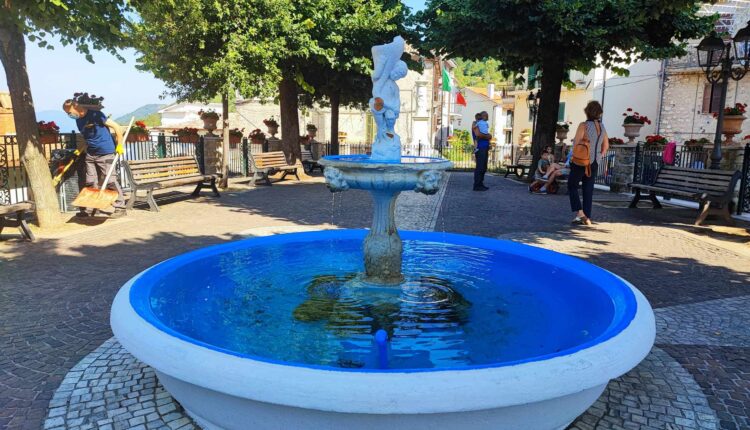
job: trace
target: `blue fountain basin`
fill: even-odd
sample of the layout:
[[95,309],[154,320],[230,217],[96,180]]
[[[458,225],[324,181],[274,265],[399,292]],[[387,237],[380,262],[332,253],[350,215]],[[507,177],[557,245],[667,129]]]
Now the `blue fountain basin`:
[[[425,428],[562,428],[596,399],[609,380],[624,374],[643,359],[653,344],[655,331],[652,311],[644,296],[622,278],[579,259],[542,249],[506,241],[444,233],[400,232],[404,243],[404,283],[394,286],[371,285],[363,278],[362,245],[366,230],[335,230],[255,238],[209,247],[172,258],[139,274],[121,289],[113,305],[111,321],[116,338],[135,356],[155,368],[163,384],[194,416],[206,418],[208,428],[246,428],[249,421],[265,429],[264,420],[277,412],[288,418],[295,428],[330,428],[334,421],[344,428],[369,428],[373,425],[397,428],[422,428],[414,422],[427,423]],[[372,335],[383,329],[389,336],[384,366]],[[376,416],[393,414],[404,420],[370,422]],[[237,415],[230,419],[215,411],[232,409]],[[432,420],[422,421],[426,414],[435,414]],[[288,408],[279,412],[267,405]]]

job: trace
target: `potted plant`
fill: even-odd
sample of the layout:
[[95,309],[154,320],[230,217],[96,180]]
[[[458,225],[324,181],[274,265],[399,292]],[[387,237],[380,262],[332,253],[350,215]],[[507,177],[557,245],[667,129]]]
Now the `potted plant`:
[[254,129],[249,135],[250,140],[251,138],[251,143],[256,144],[263,144],[265,141],[266,137],[264,133],[259,129]]
[[562,145],[563,142],[567,137],[569,130],[570,126],[570,122],[558,122],[556,125],[556,137]]
[[178,137],[178,141],[185,143],[198,143],[199,139],[198,128],[183,127],[185,128],[178,129],[173,131],[172,134]]
[[273,138],[277,137],[275,136],[278,132],[279,125],[278,122],[273,118],[275,117],[271,117],[271,118],[263,120],[263,122],[266,126],[268,128],[268,132]]
[[137,142],[146,141],[149,139],[149,135],[146,124],[142,121],[135,121],[128,134],[127,138],[127,142]]
[[217,122],[219,119],[219,114],[212,109],[204,110],[201,109],[198,113],[201,119],[204,123],[204,127],[210,135],[217,127]]
[[99,97],[94,94],[90,95],[86,92],[76,92],[73,97],[73,101],[80,107],[92,110],[100,110],[104,107],[102,104],[104,97]]
[[613,138],[609,138],[609,141],[610,145],[624,145],[625,143],[626,142],[622,139],[615,137],[611,137]]
[[684,146],[691,149],[701,149],[706,145],[711,143],[710,140],[704,137],[705,138],[695,139],[691,139],[684,142]]
[[242,129],[235,128],[230,130],[229,131],[229,144],[235,146],[240,143],[243,136],[244,128]]
[[651,124],[651,120],[646,116],[641,116],[638,112],[634,112],[632,108],[627,108],[625,113],[621,114],[625,117],[623,121],[624,135],[629,139],[628,143],[635,143],[635,139],[640,136],[640,131],[644,124]]
[[650,135],[646,137],[646,142],[643,149],[650,150],[656,150],[664,147],[668,142],[666,138],[660,135],[656,134],[657,135]]
[[[731,145],[735,143],[733,140],[734,136],[742,131],[742,124],[746,118],[745,116],[747,104],[737,103],[732,107],[724,107],[724,115],[722,127],[722,132],[725,136],[725,145]],[[714,113],[714,118],[718,117],[718,113]]]
[[38,121],[38,131],[41,144],[50,144],[54,143],[58,141],[59,133],[59,128],[54,121],[47,122],[43,121]]

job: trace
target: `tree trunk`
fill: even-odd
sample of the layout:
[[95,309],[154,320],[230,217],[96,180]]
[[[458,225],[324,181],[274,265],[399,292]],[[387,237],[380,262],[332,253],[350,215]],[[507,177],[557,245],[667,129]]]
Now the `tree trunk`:
[[219,184],[221,188],[228,188],[229,164],[229,97],[227,93],[222,93],[222,135],[223,139],[222,144],[222,177]]
[[339,121],[340,99],[340,90],[336,90],[330,95],[331,111],[331,128],[330,147],[331,155],[339,155]]
[[36,209],[36,214],[40,227],[47,228],[59,225],[63,222],[59,209],[57,198],[47,160],[44,155],[43,147],[39,139],[38,129],[28,75],[26,70],[24,37],[18,28],[9,23],[0,27],[0,59],[4,68],[13,107],[14,120],[21,159],[27,174]]
[[298,94],[299,90],[293,70],[287,69],[283,71],[283,77],[279,85],[279,94],[281,121],[282,144],[290,163],[294,164],[296,161],[301,159],[301,154],[299,140],[300,135],[299,118],[298,114],[299,108]]
[[533,132],[532,145],[532,150],[533,160],[532,169],[536,169],[537,164],[541,156],[543,148],[548,145],[553,145],[555,141],[555,131],[558,118],[559,106],[559,102],[564,75],[564,62],[559,58],[553,57],[545,59],[542,65],[541,90],[541,99],[538,112],[536,128]]

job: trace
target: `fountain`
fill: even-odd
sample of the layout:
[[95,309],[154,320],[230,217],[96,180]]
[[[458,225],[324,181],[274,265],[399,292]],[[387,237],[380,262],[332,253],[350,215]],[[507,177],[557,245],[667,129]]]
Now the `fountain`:
[[371,193],[375,207],[371,230],[339,230],[286,234],[236,241],[183,254],[149,268],[124,285],[113,302],[111,324],[118,341],[136,357],[155,369],[160,381],[204,429],[508,429],[555,430],[564,428],[596,400],[610,380],[628,372],[650,352],[655,332],[653,311],[641,293],[622,278],[576,258],[507,241],[445,233],[397,231],[393,214],[398,194],[407,190],[435,194],[450,162],[441,158],[401,157],[399,137],[394,128],[400,105],[395,81],[405,75],[402,38],[374,48],[373,97],[369,103],[378,128],[371,156],[331,156],[324,159],[326,182],[333,192],[364,188]]

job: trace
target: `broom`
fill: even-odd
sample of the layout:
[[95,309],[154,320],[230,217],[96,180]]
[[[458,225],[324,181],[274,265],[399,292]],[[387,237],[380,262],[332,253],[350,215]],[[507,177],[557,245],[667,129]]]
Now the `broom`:
[[[116,190],[109,190],[105,188],[120,157],[120,153],[116,153],[112,163],[109,168],[104,180],[99,188],[91,187],[87,187],[81,190],[79,194],[71,204],[75,206],[102,210],[111,207],[114,202],[118,199],[119,195]],[[134,117],[131,117],[131,120],[125,133],[122,141],[125,142],[127,138],[134,121]]]

